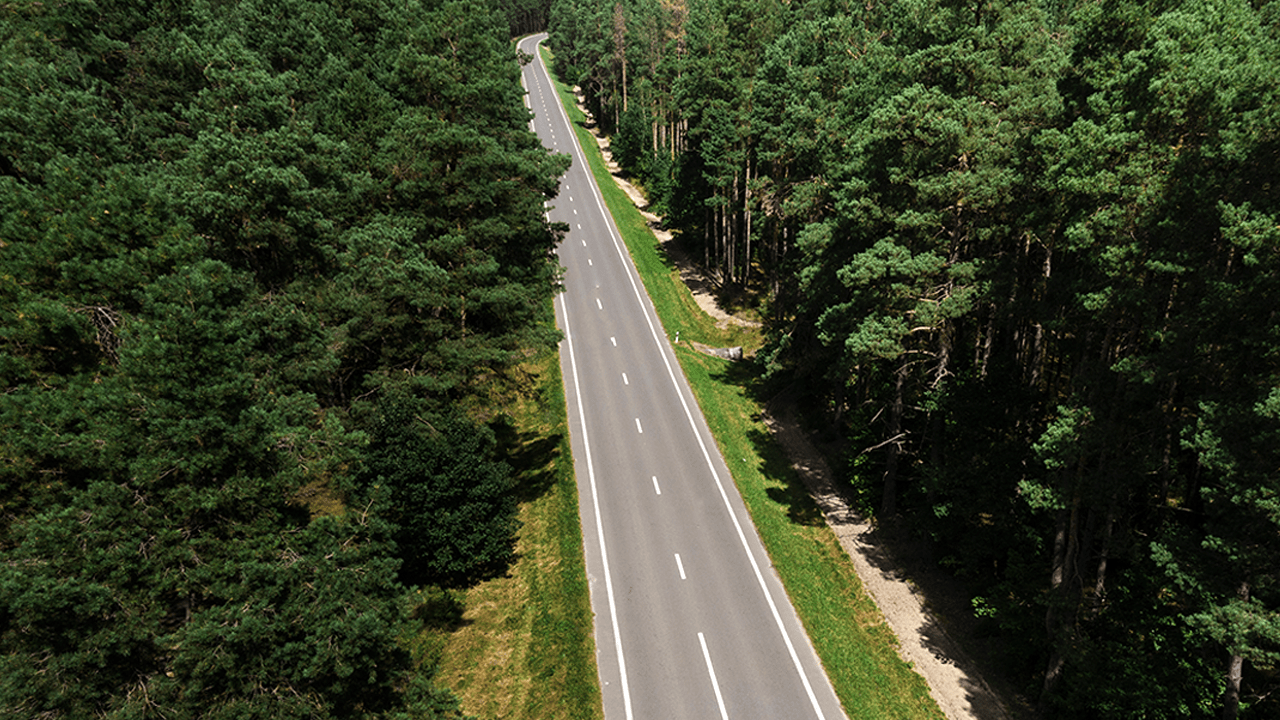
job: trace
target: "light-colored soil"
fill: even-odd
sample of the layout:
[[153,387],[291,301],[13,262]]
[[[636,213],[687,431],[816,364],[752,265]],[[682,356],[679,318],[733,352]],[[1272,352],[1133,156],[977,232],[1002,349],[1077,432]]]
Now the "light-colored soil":
[[[976,665],[952,635],[972,633],[971,623],[964,622],[965,610],[954,607],[960,599],[939,573],[934,573],[929,586],[942,589],[927,598],[920,585],[910,580],[889,549],[891,533],[878,529],[857,514],[836,488],[834,476],[822,453],[812,444],[788,405],[775,402],[764,415],[775,439],[781,445],[851,559],[866,590],[876,602],[899,641],[899,654],[924,677],[936,702],[949,720],[1006,720],[1021,714],[1019,706],[1002,699],[1012,693],[997,693],[980,674]],[[716,301],[711,284],[673,241],[672,234],[661,227],[663,219],[647,211],[648,202],[641,191],[626,180],[609,152],[609,141],[588,124],[616,183],[632,200],[677,267],[699,306],[720,324],[759,325],[724,311]],[[952,633],[928,607],[948,606]],[[912,574],[921,572],[917,562]]]
[[804,481],[833,531],[852,560],[865,588],[880,608],[888,624],[898,638],[900,655],[924,677],[936,702],[948,719],[1005,720],[1013,716],[1007,705],[983,678],[976,666],[936,616],[926,608],[935,604],[916,583],[907,578],[883,539],[884,534],[850,508],[849,503],[836,489],[833,473],[821,453],[814,447],[796,419],[792,408],[775,406],[765,413],[765,419],[774,437],[790,458],[793,468]]

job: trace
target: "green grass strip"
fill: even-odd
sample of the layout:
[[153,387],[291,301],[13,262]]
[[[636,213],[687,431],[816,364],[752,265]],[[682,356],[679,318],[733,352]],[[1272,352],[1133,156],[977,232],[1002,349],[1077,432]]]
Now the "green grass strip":
[[[585,114],[578,108],[571,89],[556,80],[556,86],[605,203],[642,278],[646,289],[656,308],[665,331],[672,339],[679,330],[681,340],[688,340],[716,347],[744,346],[749,349],[758,341],[757,333],[742,327],[719,328],[714,320],[697,306],[673,262],[663,253],[647,223],[625,192],[613,181],[595,139],[587,128]],[[552,55],[544,46],[542,50],[544,59],[550,68]]]
[[530,653],[526,663],[533,689],[527,700],[525,718],[603,719],[603,707],[595,656],[594,619],[590,601],[576,482],[574,475],[563,380],[561,376],[558,351],[550,351],[538,376],[540,391],[537,406],[526,411],[537,415],[530,424],[535,429],[537,442],[556,444],[551,464],[538,471],[545,474],[550,490],[544,498],[540,526],[535,530],[526,524],[525,539],[542,547],[540,557],[528,558],[536,563],[538,571],[530,573]]
[[[669,261],[664,257],[644,219],[613,181],[569,89],[557,82],[560,95],[606,203],[628,247],[669,337],[682,331],[676,355],[729,467],[772,561],[850,718],[943,718],[923,679],[897,653],[897,640],[860,583],[851,561],[760,419],[760,406],[746,394],[754,379],[748,365],[731,363],[695,351],[684,342],[685,338],[715,346],[759,344],[754,332],[741,328],[721,329],[697,307]],[[543,58],[549,63],[554,59],[544,47]]]

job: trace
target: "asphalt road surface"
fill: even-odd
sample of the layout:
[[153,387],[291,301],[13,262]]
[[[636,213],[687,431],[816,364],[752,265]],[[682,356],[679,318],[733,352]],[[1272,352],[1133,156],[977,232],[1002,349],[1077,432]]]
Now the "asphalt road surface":
[[[534,128],[546,147],[574,158],[549,216],[571,228],[559,250],[567,290],[557,299],[557,321],[565,334],[561,354],[596,634],[598,663],[606,720],[715,720],[845,718],[840,705],[770,563],[612,221],[539,56],[523,69]],[[519,48],[536,56],[540,35],[522,40]]]

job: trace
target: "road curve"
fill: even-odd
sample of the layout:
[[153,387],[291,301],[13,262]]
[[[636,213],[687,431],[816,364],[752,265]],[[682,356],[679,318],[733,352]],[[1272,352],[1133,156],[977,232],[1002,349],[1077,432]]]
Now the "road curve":
[[770,563],[607,210],[536,49],[545,34],[522,39],[518,47],[537,58],[522,69],[534,129],[547,148],[573,158],[549,217],[571,228],[557,253],[565,270],[565,292],[557,299],[556,318],[565,335],[561,357],[596,634],[597,656],[606,720],[656,720],[845,718],[840,705]]

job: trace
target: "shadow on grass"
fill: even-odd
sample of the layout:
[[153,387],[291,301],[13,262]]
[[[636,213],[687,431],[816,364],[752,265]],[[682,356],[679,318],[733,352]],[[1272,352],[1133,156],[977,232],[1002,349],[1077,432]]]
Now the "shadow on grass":
[[465,606],[458,596],[458,591],[434,585],[430,585],[416,590],[411,596],[411,606],[408,613],[410,618],[421,622],[424,627],[436,630],[451,632],[471,624],[471,620],[464,618]]
[[[522,432],[509,416],[492,421],[489,425],[497,440],[496,455],[511,467],[512,487],[512,498],[518,505],[542,499],[558,482],[556,467],[564,437],[564,432]],[[486,565],[476,567],[464,574],[444,577],[429,575],[407,565],[401,567],[400,580],[407,585],[419,587],[424,591],[433,585],[447,593],[467,589],[487,580],[511,576],[512,569],[521,559],[514,549],[518,531],[513,523],[509,548],[511,552],[500,559]],[[449,598],[431,597],[429,616],[439,618],[449,606]]]
[[502,458],[511,465],[515,481],[514,496],[517,502],[524,503],[539,499],[554,487],[557,481],[554,461],[559,457],[564,436],[562,432],[545,433],[520,431],[508,418],[493,424]]
[[[670,272],[678,271],[677,256],[688,256],[682,234],[677,234],[668,242],[655,242],[655,249],[662,264]],[[646,224],[651,231],[668,229],[664,227],[666,221],[654,222],[646,220]],[[694,283],[703,282],[698,278],[691,278]],[[710,286],[704,284],[703,290],[709,290]],[[690,291],[696,290],[694,286],[690,284]],[[690,279],[686,277],[686,285]]]
[[803,488],[797,488],[795,482],[790,482],[784,487],[771,487],[765,491],[770,500],[786,507],[789,520],[794,524],[811,527],[823,525],[824,520],[818,508],[812,504],[811,498],[803,494]]
[[439,666],[448,645],[450,635],[474,623],[463,616],[466,610],[459,590],[432,585],[416,589],[409,596],[408,618],[418,624],[408,641],[407,648],[416,663],[422,666],[434,668]]
[[[900,639],[905,643],[918,643],[942,663],[960,666],[965,672],[959,687],[973,717],[983,720],[999,720],[1026,715],[1030,708],[1017,692],[1016,675],[1003,661],[999,635],[974,616],[968,589],[936,562],[936,548],[912,530],[909,517],[899,517],[867,526],[853,508],[852,488],[831,472],[820,450],[813,448],[806,457],[790,457],[780,442],[766,429],[755,427],[747,431],[748,439],[761,460],[760,470],[767,480],[766,496],[785,509],[792,524],[815,527],[829,522],[835,526],[857,526],[860,551],[874,571],[885,578],[901,582],[909,580],[915,593],[922,595],[930,612],[922,626]],[[770,393],[751,362],[726,363],[709,373],[713,381],[740,388],[760,407],[767,407],[776,420],[788,415],[796,423],[800,413],[793,393]]]
[[807,488],[796,474],[790,460],[774,440],[770,433],[764,430],[754,429],[748,432],[747,437],[753,448],[762,459],[761,472],[768,482],[778,483],[765,491],[768,498],[786,508],[789,520],[795,524],[809,527],[820,526],[825,523],[824,517],[810,495]]
[[[823,525],[825,521],[821,511],[811,496],[807,487],[796,473],[791,460],[769,431],[754,427],[747,430],[746,438],[761,461],[759,469],[766,481],[765,495],[772,501],[785,508],[790,521],[795,524],[810,527]],[[721,384],[741,388],[748,398],[760,406],[759,394],[761,386],[758,368],[749,361],[724,362],[722,369],[710,372],[711,378]]]

